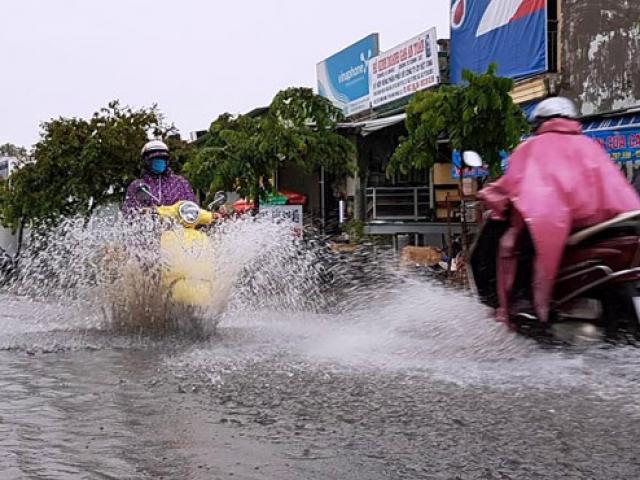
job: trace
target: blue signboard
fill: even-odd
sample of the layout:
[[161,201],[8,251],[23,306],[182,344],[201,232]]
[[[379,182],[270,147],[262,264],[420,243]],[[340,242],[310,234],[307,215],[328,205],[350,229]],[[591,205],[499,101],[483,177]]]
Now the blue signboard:
[[590,132],[584,132],[589,136],[599,142],[611,156],[614,161],[619,162],[631,162],[640,161],[640,128],[634,128],[622,130],[606,130]]
[[370,108],[370,99],[369,62],[379,54],[379,39],[378,34],[372,34],[325,60],[317,65],[318,90],[320,95],[328,99],[348,116],[366,110]]
[[623,115],[625,116],[599,118],[585,122],[583,126],[584,133],[599,142],[602,146],[611,156],[614,161],[622,163],[640,161],[640,114]]
[[[484,178],[489,176],[490,172],[488,166],[481,166],[483,167],[473,168],[465,167],[464,172],[464,178]],[[462,162],[462,154],[458,151],[454,150],[452,153],[452,178],[459,179]],[[508,153],[501,150],[500,154],[502,161],[501,166],[504,173],[508,167]]]
[[[464,172],[464,178],[480,178],[487,177],[489,174],[488,168],[484,166],[480,167],[474,168],[465,167]],[[460,174],[462,163],[462,154],[458,151],[454,150],[452,154],[452,178],[456,179],[460,179]]]
[[489,65],[494,62],[498,64],[498,75],[518,79],[547,71],[547,15],[546,0],[452,0],[451,17],[451,59],[450,66],[452,83],[460,83],[462,79],[462,71],[466,69],[479,73],[486,71]]

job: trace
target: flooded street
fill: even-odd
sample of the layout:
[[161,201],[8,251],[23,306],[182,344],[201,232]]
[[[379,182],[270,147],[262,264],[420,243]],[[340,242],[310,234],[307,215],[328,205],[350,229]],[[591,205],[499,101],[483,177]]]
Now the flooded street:
[[326,1],[312,5],[300,1],[0,0],[3,89],[0,95],[0,480],[640,480],[640,0],[490,0]]
[[389,478],[478,479],[535,478],[636,479],[640,474],[640,350],[625,346],[545,348],[503,330],[472,298],[421,282],[406,282],[391,294],[346,312],[328,314],[231,309],[223,319],[216,336],[204,341],[181,336],[150,339],[86,326],[87,319],[71,306],[29,302],[10,295],[2,296],[0,347],[0,468],[4,478],[111,478],[368,479]]
[[535,478],[636,479],[640,473],[640,348],[599,343],[549,346],[511,333],[470,295],[397,270],[397,262],[384,250],[366,249],[351,257],[335,257],[317,243],[292,241],[288,228],[246,218],[209,232],[212,249],[198,261],[210,261],[216,287],[209,311],[202,313],[203,331],[216,334],[195,336],[188,321],[168,322],[172,314],[157,286],[155,249],[140,245],[116,258],[98,253],[133,237],[150,242],[158,235],[155,229],[131,231],[132,226],[102,222],[87,226],[74,220],[64,223],[26,255],[18,275],[0,296],[0,396],[0,467],[4,478],[21,478],[364,479],[506,479]]

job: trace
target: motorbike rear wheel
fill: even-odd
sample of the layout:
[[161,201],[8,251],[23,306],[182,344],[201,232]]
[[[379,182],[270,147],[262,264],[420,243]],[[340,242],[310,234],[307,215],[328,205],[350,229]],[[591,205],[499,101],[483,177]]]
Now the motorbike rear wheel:
[[603,311],[603,319],[607,337],[618,341],[622,337],[627,336],[635,340],[640,340],[640,283],[635,282],[633,283],[624,283],[610,286],[602,295]]

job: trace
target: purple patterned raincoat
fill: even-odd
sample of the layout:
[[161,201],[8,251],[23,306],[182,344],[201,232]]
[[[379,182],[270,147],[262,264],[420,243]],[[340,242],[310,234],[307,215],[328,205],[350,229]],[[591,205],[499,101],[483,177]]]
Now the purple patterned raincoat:
[[[122,209],[126,213],[132,213],[137,210],[145,207],[164,206],[172,205],[179,201],[192,201],[197,203],[196,197],[191,186],[187,180],[183,177],[174,173],[169,167],[164,174],[158,175],[145,171],[141,179],[133,181],[128,187],[125,200]],[[145,200],[139,199],[137,193],[141,185],[146,185],[150,192],[158,201],[151,199]]]

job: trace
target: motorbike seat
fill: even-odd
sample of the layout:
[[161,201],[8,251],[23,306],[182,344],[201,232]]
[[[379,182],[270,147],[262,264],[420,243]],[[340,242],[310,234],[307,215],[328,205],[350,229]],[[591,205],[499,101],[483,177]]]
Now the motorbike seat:
[[640,236],[640,211],[636,211],[626,212],[617,216],[610,220],[584,229],[573,234],[569,239],[567,243],[568,246],[574,246],[596,237],[607,236],[634,235]]

